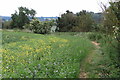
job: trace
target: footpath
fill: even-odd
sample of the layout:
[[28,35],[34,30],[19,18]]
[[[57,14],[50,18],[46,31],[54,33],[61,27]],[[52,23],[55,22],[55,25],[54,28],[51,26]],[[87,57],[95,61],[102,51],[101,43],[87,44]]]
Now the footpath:
[[97,43],[93,41],[92,42],[92,43],[95,47],[95,49],[87,55],[87,56],[82,62],[80,67],[80,71],[79,78],[101,78],[99,77],[103,74],[101,72],[100,74],[99,68],[100,70],[101,66],[99,63],[101,62],[102,58],[103,58],[100,50],[99,43]]

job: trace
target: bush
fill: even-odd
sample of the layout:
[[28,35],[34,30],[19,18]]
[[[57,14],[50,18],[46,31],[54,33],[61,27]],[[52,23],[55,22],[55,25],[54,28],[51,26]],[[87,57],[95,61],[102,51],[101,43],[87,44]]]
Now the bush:
[[74,32],[80,32],[81,31],[80,27],[76,26],[72,27],[71,31]]
[[54,24],[54,22],[52,21],[46,21],[42,22],[37,19],[33,19],[30,23],[25,25],[24,28],[30,29],[32,32],[36,33],[45,34],[50,33],[51,29],[51,28]]
[[120,77],[120,64],[119,60],[120,62],[119,56],[120,56],[118,51],[120,43],[119,45],[118,43],[115,39],[113,35],[102,34],[97,32],[92,33],[94,32],[90,33],[88,35],[89,40],[90,39],[96,41],[100,43],[100,49],[103,56],[103,59],[100,64],[102,65],[102,67],[100,71],[101,71],[102,75],[101,77],[106,78],[116,78]]
[[11,21],[5,21],[3,24],[3,28],[6,29],[11,29],[12,28],[11,25]]
[[89,39],[94,41],[98,41],[97,42],[103,38],[103,34],[99,33],[95,32],[97,33],[93,32],[95,33],[91,32],[93,33],[89,33],[88,36]]
[[108,36],[106,37],[105,37],[100,40],[101,48],[102,52],[104,56],[104,59],[107,61],[104,61],[104,66],[107,67],[103,69],[103,72],[108,74],[105,76],[107,77],[113,78],[120,77],[120,65],[118,55],[119,57],[119,53],[117,49],[117,48],[119,44],[118,43],[113,37],[114,36]]

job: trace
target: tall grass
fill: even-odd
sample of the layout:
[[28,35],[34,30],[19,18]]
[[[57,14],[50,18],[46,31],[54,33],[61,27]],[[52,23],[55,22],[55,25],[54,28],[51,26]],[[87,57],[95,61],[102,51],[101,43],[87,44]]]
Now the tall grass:
[[119,57],[119,53],[118,49],[117,49],[119,44],[118,43],[114,38],[115,37],[111,35],[107,35],[106,37],[106,34],[98,33],[100,32],[96,32],[94,33],[90,33],[88,36],[88,38],[92,40],[100,43],[100,47],[102,47],[100,49],[102,53],[103,59],[100,63],[103,67],[102,67],[100,71],[102,72],[102,76],[100,77],[107,78],[116,78],[120,77],[120,66],[119,59],[120,61]]

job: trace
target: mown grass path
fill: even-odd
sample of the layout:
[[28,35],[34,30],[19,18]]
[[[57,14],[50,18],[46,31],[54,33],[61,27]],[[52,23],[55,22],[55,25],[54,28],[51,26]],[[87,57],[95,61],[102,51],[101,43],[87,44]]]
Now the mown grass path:
[[95,46],[95,50],[91,51],[83,61],[81,64],[79,78],[98,78],[102,75],[100,71],[101,66],[100,65],[99,63],[101,63],[102,59],[103,58],[101,53],[99,49],[100,49],[99,44],[100,43],[93,42],[91,43]]

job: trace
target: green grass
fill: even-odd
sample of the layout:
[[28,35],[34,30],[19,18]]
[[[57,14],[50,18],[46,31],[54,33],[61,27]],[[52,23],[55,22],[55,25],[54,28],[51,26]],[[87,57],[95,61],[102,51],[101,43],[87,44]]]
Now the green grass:
[[76,78],[79,76],[80,70],[80,65],[81,63],[89,52],[94,49],[94,47],[88,39],[86,38],[70,35],[45,35],[29,33],[21,32],[15,32],[3,31],[2,34],[2,44],[3,48],[0,51],[0,52],[4,53],[2,55],[2,76],[5,78],[11,78],[9,77],[16,78]]

